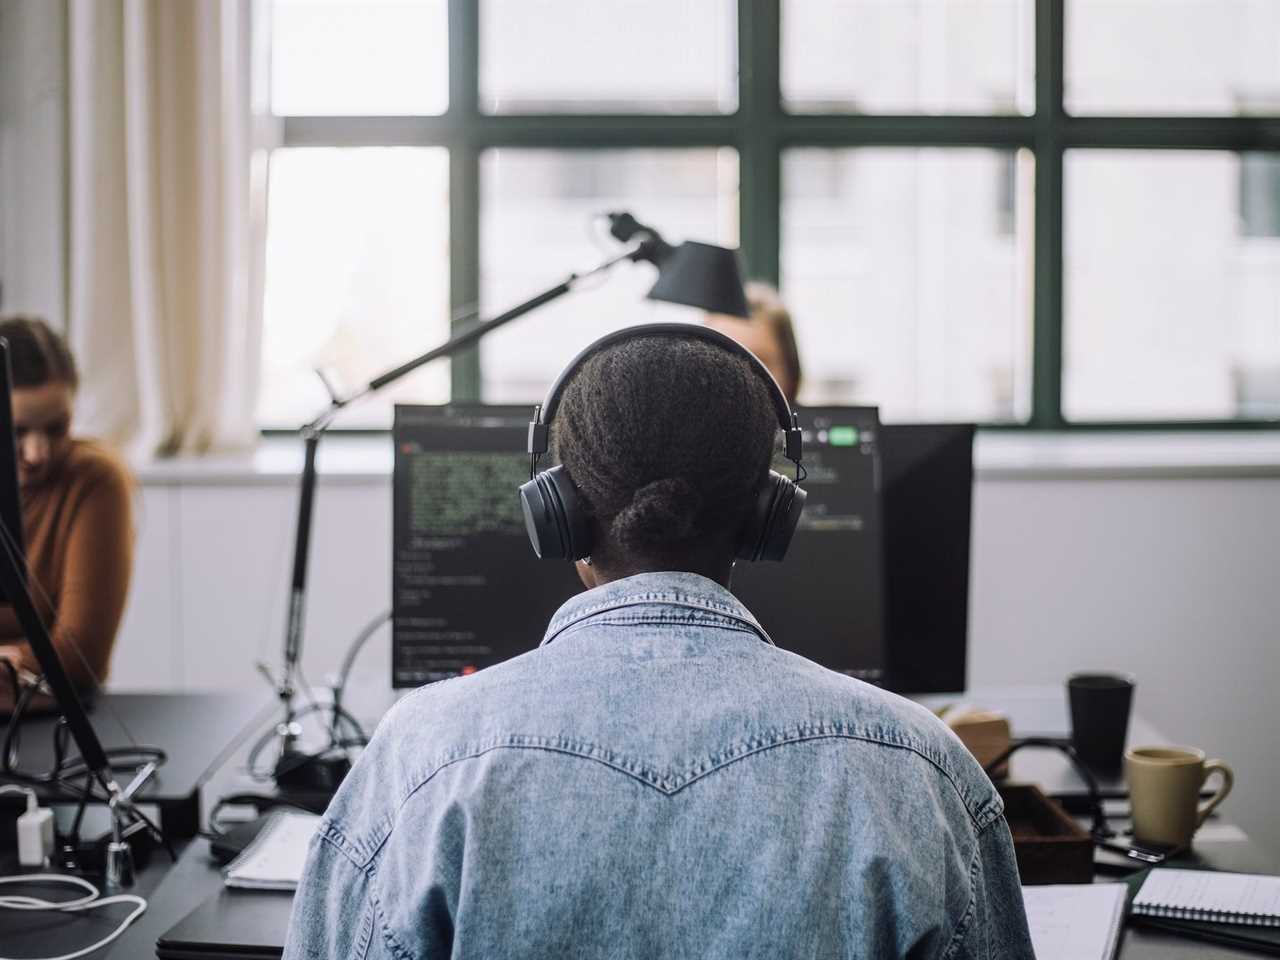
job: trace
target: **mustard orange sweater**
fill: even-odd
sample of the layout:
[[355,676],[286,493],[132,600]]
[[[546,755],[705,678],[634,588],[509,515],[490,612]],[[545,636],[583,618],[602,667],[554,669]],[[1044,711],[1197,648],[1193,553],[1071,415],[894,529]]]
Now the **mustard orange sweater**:
[[[32,592],[62,662],[73,683],[80,689],[94,689],[105,679],[114,642],[126,602],[132,566],[133,531],[132,520],[133,482],[125,465],[98,443],[76,439],[54,473],[37,487],[21,491],[23,527]],[[0,656],[38,675],[41,671],[10,604],[0,602]],[[8,707],[11,699],[8,681],[0,675],[0,711]]]

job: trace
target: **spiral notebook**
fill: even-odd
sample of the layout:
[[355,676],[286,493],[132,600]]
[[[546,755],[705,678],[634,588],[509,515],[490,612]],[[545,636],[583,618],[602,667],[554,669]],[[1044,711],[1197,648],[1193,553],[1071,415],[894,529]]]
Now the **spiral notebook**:
[[1280,927],[1280,877],[1263,875],[1168,868],[1158,868],[1150,871],[1132,902],[1131,911],[1134,915],[1211,923]]

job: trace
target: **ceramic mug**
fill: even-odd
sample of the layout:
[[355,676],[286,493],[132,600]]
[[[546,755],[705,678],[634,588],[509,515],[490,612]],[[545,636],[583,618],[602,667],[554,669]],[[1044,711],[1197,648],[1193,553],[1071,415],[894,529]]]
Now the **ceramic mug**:
[[[1206,818],[1230,793],[1234,780],[1232,769],[1218,759],[1205,760],[1205,752],[1195,748],[1144,746],[1130,749],[1125,754],[1125,772],[1130,794],[1134,837],[1139,842],[1180,848],[1189,846],[1193,835]],[[1216,771],[1221,777],[1221,785],[1215,794],[1203,804],[1199,803],[1200,793],[1208,777]]]

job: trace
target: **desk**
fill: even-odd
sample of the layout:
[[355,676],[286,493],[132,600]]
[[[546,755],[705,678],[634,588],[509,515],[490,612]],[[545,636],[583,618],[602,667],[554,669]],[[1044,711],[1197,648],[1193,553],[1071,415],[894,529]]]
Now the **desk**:
[[[148,910],[105,955],[116,958],[154,957],[156,939],[222,888],[220,873],[208,858],[208,842],[198,838],[189,844],[162,884],[155,888]],[[967,698],[991,707],[1005,707],[1013,719],[1017,733],[1062,736],[1066,733],[1066,715],[1061,688],[1042,688],[1003,695],[997,691],[984,691]],[[1129,927],[1125,932],[1119,956],[1124,960],[1154,960],[1167,957],[1226,958],[1256,957],[1256,954]],[[1280,865],[1257,850],[1241,833],[1209,825],[1196,844],[1196,855],[1204,862],[1217,868],[1257,872],[1278,872]],[[1131,729],[1131,739],[1161,740],[1159,733],[1135,717]],[[213,780],[212,789],[221,784],[234,785],[238,775],[229,768]],[[1061,759],[1046,753],[1046,764]],[[1018,774],[1028,772],[1016,767]]]
[[[93,700],[89,718],[104,748],[143,745],[164,749],[167,759],[134,797],[139,804],[154,804],[159,809],[161,830],[170,838],[190,838],[198,832],[201,818],[200,790],[240,744],[240,739],[265,724],[274,700],[263,693],[103,694]],[[21,724],[20,769],[43,772],[54,765],[53,731],[59,721],[56,713],[31,717]],[[80,796],[57,785],[35,787],[43,803],[76,803]]]
[[[155,941],[180,920],[222,890],[221,873],[210,863],[207,840],[197,839],[190,844],[151,901],[148,912],[144,914],[107,955],[116,958],[138,958],[155,956]],[[1259,954],[1131,927],[1125,930],[1118,957],[1122,960],[1159,960],[1163,958],[1201,958],[1212,960],[1255,957]],[[1199,859],[1216,868],[1249,872],[1276,872],[1280,866],[1262,854],[1246,840],[1197,841],[1196,852]]]
[[[9,956],[9,948],[18,948],[20,956],[55,956],[73,952],[108,935],[134,908],[128,904],[118,904],[84,914],[67,914],[51,912],[20,913],[7,911],[0,913],[0,942]],[[153,853],[147,867],[137,871],[135,886],[127,892],[139,895],[151,902],[163,895],[176,868],[162,849]],[[69,898],[76,892],[68,885],[29,887],[14,885],[3,888],[6,894],[29,894],[50,899]],[[95,953],[92,957],[144,958],[154,956],[154,946],[125,949],[118,940],[109,949]],[[0,854],[0,876],[24,872],[18,865],[15,852]],[[180,840],[174,845],[180,853],[179,866],[186,858],[188,844]],[[145,921],[149,914],[145,913],[136,922]]]
[[[259,691],[251,694],[225,693],[155,694],[105,694],[97,697],[89,716],[105,747],[139,744],[159,747],[167,753],[166,762],[135,797],[141,804],[154,805],[160,812],[161,825],[183,863],[188,858],[187,841],[200,827],[202,790],[250,734],[259,730],[274,710],[274,698]],[[0,913],[0,944],[25,947],[24,955],[45,956],[72,951],[106,935],[131,909],[126,905],[74,916],[51,913]],[[57,723],[56,715],[35,716],[22,724],[21,768],[42,771],[53,764],[52,732]],[[139,869],[134,892],[150,900],[162,896],[176,867],[163,850],[155,850],[146,869]],[[80,797],[57,787],[38,787],[37,792],[46,804],[77,803]],[[109,827],[103,810],[88,816],[84,836],[97,836]],[[0,876],[20,873],[15,852],[0,853]],[[102,951],[95,956],[145,957],[154,955],[153,946],[143,950]],[[44,887],[35,892],[42,896],[65,897],[70,888]],[[18,888],[6,888],[6,893],[23,892]]]

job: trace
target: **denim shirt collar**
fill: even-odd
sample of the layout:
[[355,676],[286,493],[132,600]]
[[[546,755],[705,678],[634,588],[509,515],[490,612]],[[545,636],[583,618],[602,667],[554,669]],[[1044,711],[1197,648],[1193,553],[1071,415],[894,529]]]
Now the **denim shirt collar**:
[[713,613],[746,626],[758,635],[762,641],[773,645],[773,641],[756,619],[729,590],[712,580],[697,574],[677,571],[643,573],[613,581],[577,595],[563,604],[552,618],[540,646],[544,646],[568,629],[605,613],[627,607],[655,604],[676,606]]

